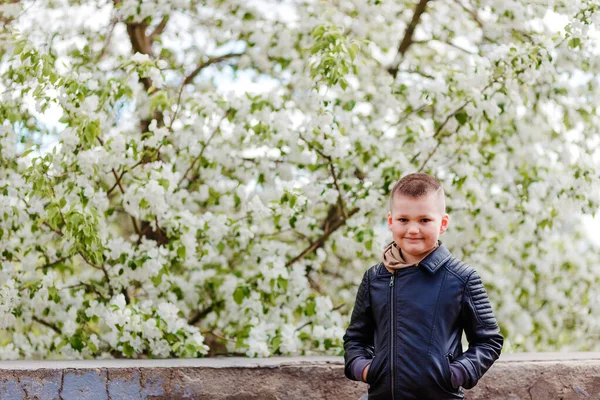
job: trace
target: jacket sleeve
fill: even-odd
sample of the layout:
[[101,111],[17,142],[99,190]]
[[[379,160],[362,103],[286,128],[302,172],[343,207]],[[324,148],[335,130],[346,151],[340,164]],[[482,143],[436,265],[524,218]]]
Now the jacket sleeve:
[[467,389],[474,387],[480,379],[498,358],[501,352],[504,339],[501,334],[486,292],[480,277],[476,272],[472,272],[466,282],[461,314],[461,320],[469,345],[468,350],[452,362],[451,369],[462,368],[464,373],[458,374],[462,381],[460,385]]
[[358,290],[354,308],[351,317],[350,323],[343,338],[344,343],[345,375],[349,379],[362,381],[361,375],[362,368],[359,375],[357,366],[365,367],[373,357],[373,334],[374,326],[372,316],[369,289],[369,271],[366,271]]

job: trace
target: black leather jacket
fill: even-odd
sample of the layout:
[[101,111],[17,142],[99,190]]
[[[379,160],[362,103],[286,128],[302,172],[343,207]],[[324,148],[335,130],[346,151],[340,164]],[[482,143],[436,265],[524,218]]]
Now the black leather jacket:
[[[450,363],[454,370],[459,369],[463,378],[461,386],[467,389],[472,388],[500,355],[503,343],[502,337],[480,277],[474,269],[453,257],[441,242],[439,247],[417,265],[400,269],[391,274],[382,263],[371,267],[364,275],[359,288],[350,324],[344,336],[345,360],[345,375],[351,379],[361,379],[352,375],[352,366],[356,362],[365,364],[365,359],[372,359],[366,380],[369,385],[369,400],[429,399],[436,400],[464,398],[462,388],[454,388],[451,382]],[[470,346],[464,354],[461,340],[464,329]]]

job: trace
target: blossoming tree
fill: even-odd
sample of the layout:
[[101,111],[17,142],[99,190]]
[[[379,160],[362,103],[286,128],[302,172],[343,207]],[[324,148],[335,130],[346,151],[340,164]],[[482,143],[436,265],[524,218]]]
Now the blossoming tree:
[[191,357],[208,354],[340,354],[343,334],[362,272],[376,261],[388,237],[384,224],[390,185],[406,172],[423,171],[436,175],[445,185],[453,225],[442,239],[458,255],[476,267],[487,284],[509,350],[599,349],[600,296],[592,288],[600,281],[596,250],[582,236],[579,214],[594,212],[599,202],[596,148],[599,142],[599,60],[594,28],[599,22],[597,1],[550,1],[543,5],[522,0],[439,0],[273,1],[3,0],[0,6],[0,358]]

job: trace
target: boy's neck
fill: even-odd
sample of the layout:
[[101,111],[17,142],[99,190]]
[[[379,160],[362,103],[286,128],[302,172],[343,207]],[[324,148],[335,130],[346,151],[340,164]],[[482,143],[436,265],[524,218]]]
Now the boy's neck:
[[407,264],[412,265],[417,263],[423,259],[423,257],[417,257],[404,253],[400,247],[400,253],[402,258],[406,263]]

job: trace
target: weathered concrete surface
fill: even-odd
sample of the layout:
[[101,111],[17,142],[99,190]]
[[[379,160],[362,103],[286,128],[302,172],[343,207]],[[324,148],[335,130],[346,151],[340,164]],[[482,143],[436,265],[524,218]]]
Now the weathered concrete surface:
[[[339,357],[278,357],[267,359],[221,358],[186,360],[106,360],[84,361],[16,361],[0,363],[0,400],[92,400],[209,399],[269,400],[282,399],[357,399],[366,392],[366,384],[349,381],[343,375],[343,359]],[[504,355],[473,390],[465,391],[465,398],[471,400],[498,399],[507,400],[600,399],[600,353],[528,353],[516,355]]]

